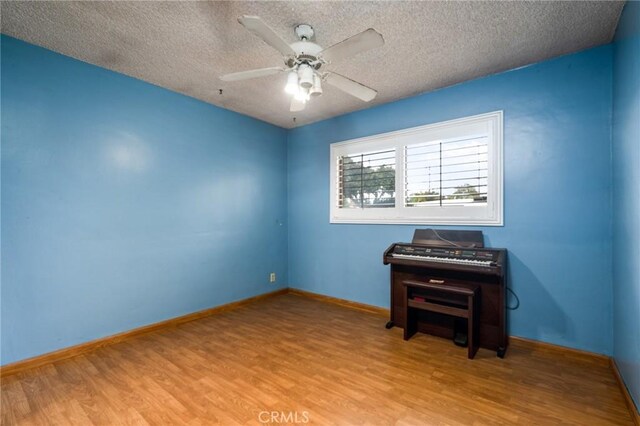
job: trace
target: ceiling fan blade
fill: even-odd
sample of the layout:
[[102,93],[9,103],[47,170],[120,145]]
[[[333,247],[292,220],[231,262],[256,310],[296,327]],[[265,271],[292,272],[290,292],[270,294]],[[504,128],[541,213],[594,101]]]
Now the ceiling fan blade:
[[284,71],[284,69],[280,67],[272,67],[268,68],[264,68],[238,72],[224,75],[220,77],[221,80],[226,81],[237,81],[255,78],[276,74],[280,72]]
[[280,36],[259,17],[255,16],[244,15],[238,18],[239,23],[243,25],[248,30],[265,41],[268,44],[286,56],[295,56],[295,51],[291,48],[287,42],[283,40]]
[[292,97],[290,108],[290,112],[297,112],[301,111],[305,109],[306,103],[302,101],[297,100],[295,97]]
[[382,35],[372,28],[370,28],[362,32],[329,47],[320,52],[319,54],[326,62],[333,62],[337,60],[353,57],[359,53],[384,45],[384,40]]
[[365,102],[369,102],[375,98],[378,92],[362,84],[336,73],[329,73],[326,78],[327,83]]

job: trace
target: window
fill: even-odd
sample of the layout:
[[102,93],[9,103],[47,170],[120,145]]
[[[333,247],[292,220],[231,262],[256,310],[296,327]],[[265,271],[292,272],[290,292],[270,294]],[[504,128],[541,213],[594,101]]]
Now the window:
[[339,180],[339,189],[338,202],[339,208],[374,208],[395,207],[395,162],[396,158],[395,149],[341,156],[338,160]]
[[330,219],[331,223],[409,223],[416,224],[503,225],[502,164],[502,111],[491,113],[331,144],[331,198]]

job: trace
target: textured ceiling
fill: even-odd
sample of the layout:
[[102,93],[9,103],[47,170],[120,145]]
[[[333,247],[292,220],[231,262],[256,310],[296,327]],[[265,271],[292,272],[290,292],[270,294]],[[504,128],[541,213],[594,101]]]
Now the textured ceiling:
[[[609,42],[613,35],[624,2],[382,2],[125,2],[121,1],[81,2],[3,2],[1,6],[2,32],[34,44],[284,127],[289,128],[380,104]],[[286,76],[282,74],[240,82],[221,82],[218,77],[224,73],[282,65],[280,54],[242,27],[236,20],[242,14],[259,15],[287,41],[294,42],[293,26],[307,22],[316,29],[316,43],[326,47],[371,27],[383,34],[385,45],[328,68],[379,90],[378,98],[366,104],[327,85],[322,97],[313,99],[303,112],[289,113],[289,97],[283,92]]]

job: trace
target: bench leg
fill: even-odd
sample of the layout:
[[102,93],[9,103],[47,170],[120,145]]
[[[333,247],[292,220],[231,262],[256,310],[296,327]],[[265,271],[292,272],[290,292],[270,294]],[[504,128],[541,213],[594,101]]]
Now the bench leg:
[[403,299],[404,301],[405,323],[404,332],[403,336],[404,340],[408,340],[416,333],[417,329],[417,323],[415,318],[415,314],[412,309],[408,307],[408,299],[409,291],[406,285],[404,288],[404,295]]
[[475,296],[468,296],[468,316],[467,320],[468,328],[468,358],[473,359],[478,349],[478,333],[476,321],[476,313]]

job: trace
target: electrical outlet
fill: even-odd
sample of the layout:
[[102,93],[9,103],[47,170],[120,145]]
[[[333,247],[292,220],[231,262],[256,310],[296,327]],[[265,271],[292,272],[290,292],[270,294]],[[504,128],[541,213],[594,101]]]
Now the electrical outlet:
[[270,273],[269,279],[270,283],[272,283],[276,282],[276,274],[277,273],[274,272]]

